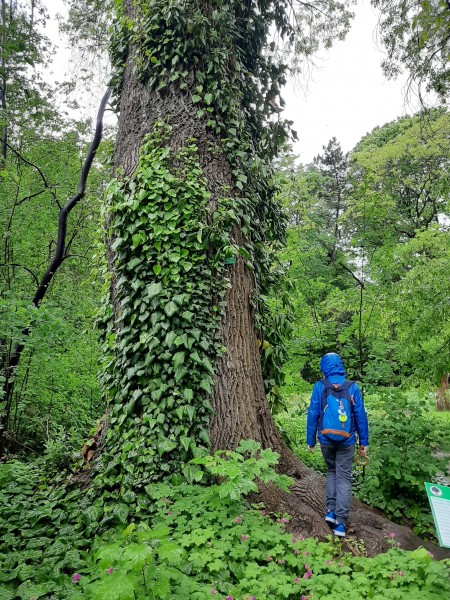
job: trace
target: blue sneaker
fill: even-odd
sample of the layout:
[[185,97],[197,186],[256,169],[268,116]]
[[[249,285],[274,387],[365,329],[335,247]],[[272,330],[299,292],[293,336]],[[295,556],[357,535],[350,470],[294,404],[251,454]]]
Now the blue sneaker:
[[332,511],[330,511],[326,514],[325,519],[325,521],[333,530],[336,525],[337,525],[337,521],[335,515],[336,514]]
[[345,537],[346,535],[346,528],[344,524],[339,522],[333,530],[334,535],[338,536],[339,537]]

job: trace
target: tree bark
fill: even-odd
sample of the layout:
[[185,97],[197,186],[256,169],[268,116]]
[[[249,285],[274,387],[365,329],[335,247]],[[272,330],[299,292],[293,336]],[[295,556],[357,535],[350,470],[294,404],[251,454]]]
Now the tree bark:
[[[254,322],[252,296],[255,290],[254,274],[245,267],[243,257],[237,257],[234,265],[224,266],[224,275],[230,283],[220,330],[220,340],[227,350],[216,363],[216,379],[212,399],[214,413],[210,422],[211,449],[234,449],[242,439],[254,439],[280,453],[280,471],[293,476],[296,482],[290,495],[268,487],[262,489],[260,498],[272,512],[285,511],[293,515],[292,528],[299,533],[323,537],[330,532],[322,519],[325,512],[325,493],[324,478],[301,463],[287,447],[276,427],[265,397],[259,347]],[[192,90],[180,91],[175,84],[169,84],[160,91],[151,90],[136,78],[133,63],[134,48],[130,48],[124,75],[120,106],[119,127],[113,165],[130,177],[137,167],[139,150],[145,135],[152,131],[157,119],[167,119],[172,129],[169,144],[173,152],[184,146],[189,138],[195,138],[199,151],[199,159],[211,198],[209,208],[212,213],[225,185],[236,192],[230,166],[222,150],[221,140],[206,127],[206,121],[197,117],[197,108],[191,101]],[[423,543],[406,529],[393,524],[368,507],[355,500],[350,531],[363,540],[369,554],[373,555],[388,548],[388,533],[396,532],[403,548],[415,548]],[[112,272],[111,299],[115,314],[117,314],[116,285],[114,278],[114,254],[111,248],[112,240],[110,234],[107,238],[107,257]],[[125,0],[124,4],[127,15],[134,19],[136,7],[131,0]],[[236,242],[242,242],[242,234],[237,228],[233,233]]]

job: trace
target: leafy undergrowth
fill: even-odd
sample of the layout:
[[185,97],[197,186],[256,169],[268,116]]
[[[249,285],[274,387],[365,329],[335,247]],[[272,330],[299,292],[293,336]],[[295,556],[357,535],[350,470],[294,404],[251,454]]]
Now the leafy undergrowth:
[[[150,484],[138,496],[129,491],[120,497],[104,495],[96,500],[87,492],[62,488],[52,490],[39,484],[39,474],[29,466],[14,462],[0,467],[0,531],[2,543],[0,558],[0,600],[42,598],[80,600],[185,599],[200,600],[214,596],[223,600],[313,599],[327,600],[343,594],[348,600],[365,598],[392,599],[420,598],[426,600],[442,599],[450,594],[449,561],[436,562],[424,548],[410,553],[394,547],[387,553],[371,559],[344,554],[337,540],[321,543],[285,533],[289,515],[267,515],[261,506],[249,507],[242,495],[255,487],[255,477],[284,486],[289,482],[275,475],[272,469],[278,457],[271,451],[257,451],[254,442],[246,442],[239,452],[228,452],[195,461],[186,473],[188,479],[179,477],[171,483]],[[220,483],[199,484],[213,475],[220,476]]]

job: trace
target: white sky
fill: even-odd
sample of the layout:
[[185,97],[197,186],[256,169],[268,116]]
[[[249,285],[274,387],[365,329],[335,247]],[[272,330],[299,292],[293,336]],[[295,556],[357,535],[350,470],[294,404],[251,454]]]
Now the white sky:
[[[334,135],[345,151],[350,151],[366,132],[370,132],[375,126],[384,124],[404,114],[415,112],[419,108],[405,102],[405,77],[395,81],[387,81],[382,73],[380,65],[384,55],[376,40],[377,13],[372,9],[369,0],[362,0],[354,10],[356,14],[351,30],[344,42],[339,42],[319,58],[305,89],[300,89],[298,85],[289,84],[282,95],[286,102],[286,108],[282,115],[294,122],[294,127],[300,138],[293,148],[302,163],[311,162]],[[64,41],[59,39],[57,24],[53,20],[47,28],[47,33],[59,47],[54,63],[54,78],[62,80],[69,67],[70,50],[65,47]],[[89,90],[79,96],[79,102],[88,104],[85,115],[95,116],[103,92],[94,85],[95,89]],[[63,0],[47,0],[47,6],[52,18],[58,12],[65,12]]]
[[377,13],[371,6],[369,0],[364,0],[353,10],[356,14],[352,27],[344,42],[340,42],[331,48],[313,71],[307,90],[303,91],[290,85],[283,95],[286,102],[286,108],[283,114],[292,121],[300,139],[294,148],[302,163],[310,162],[321,150],[334,135],[337,139],[345,152],[350,151],[362,137],[376,126],[380,126],[400,116],[417,111],[418,106],[412,106],[405,101],[405,76],[395,81],[386,81],[380,65],[385,55],[376,42]]

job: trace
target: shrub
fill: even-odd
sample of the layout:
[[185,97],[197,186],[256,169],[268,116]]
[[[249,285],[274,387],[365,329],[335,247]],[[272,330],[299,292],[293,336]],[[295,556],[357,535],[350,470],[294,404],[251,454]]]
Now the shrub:
[[423,395],[417,392],[403,392],[398,389],[389,389],[373,395],[369,402],[373,416],[370,420],[370,465],[366,470],[367,475],[358,488],[357,495],[363,501],[382,510],[388,517],[398,522],[405,521],[413,525],[418,534],[433,534],[434,530],[424,486],[425,481],[434,482],[439,471],[446,469],[446,460],[437,458],[436,454],[446,439],[450,439],[450,427],[444,423],[434,419],[429,400]]

